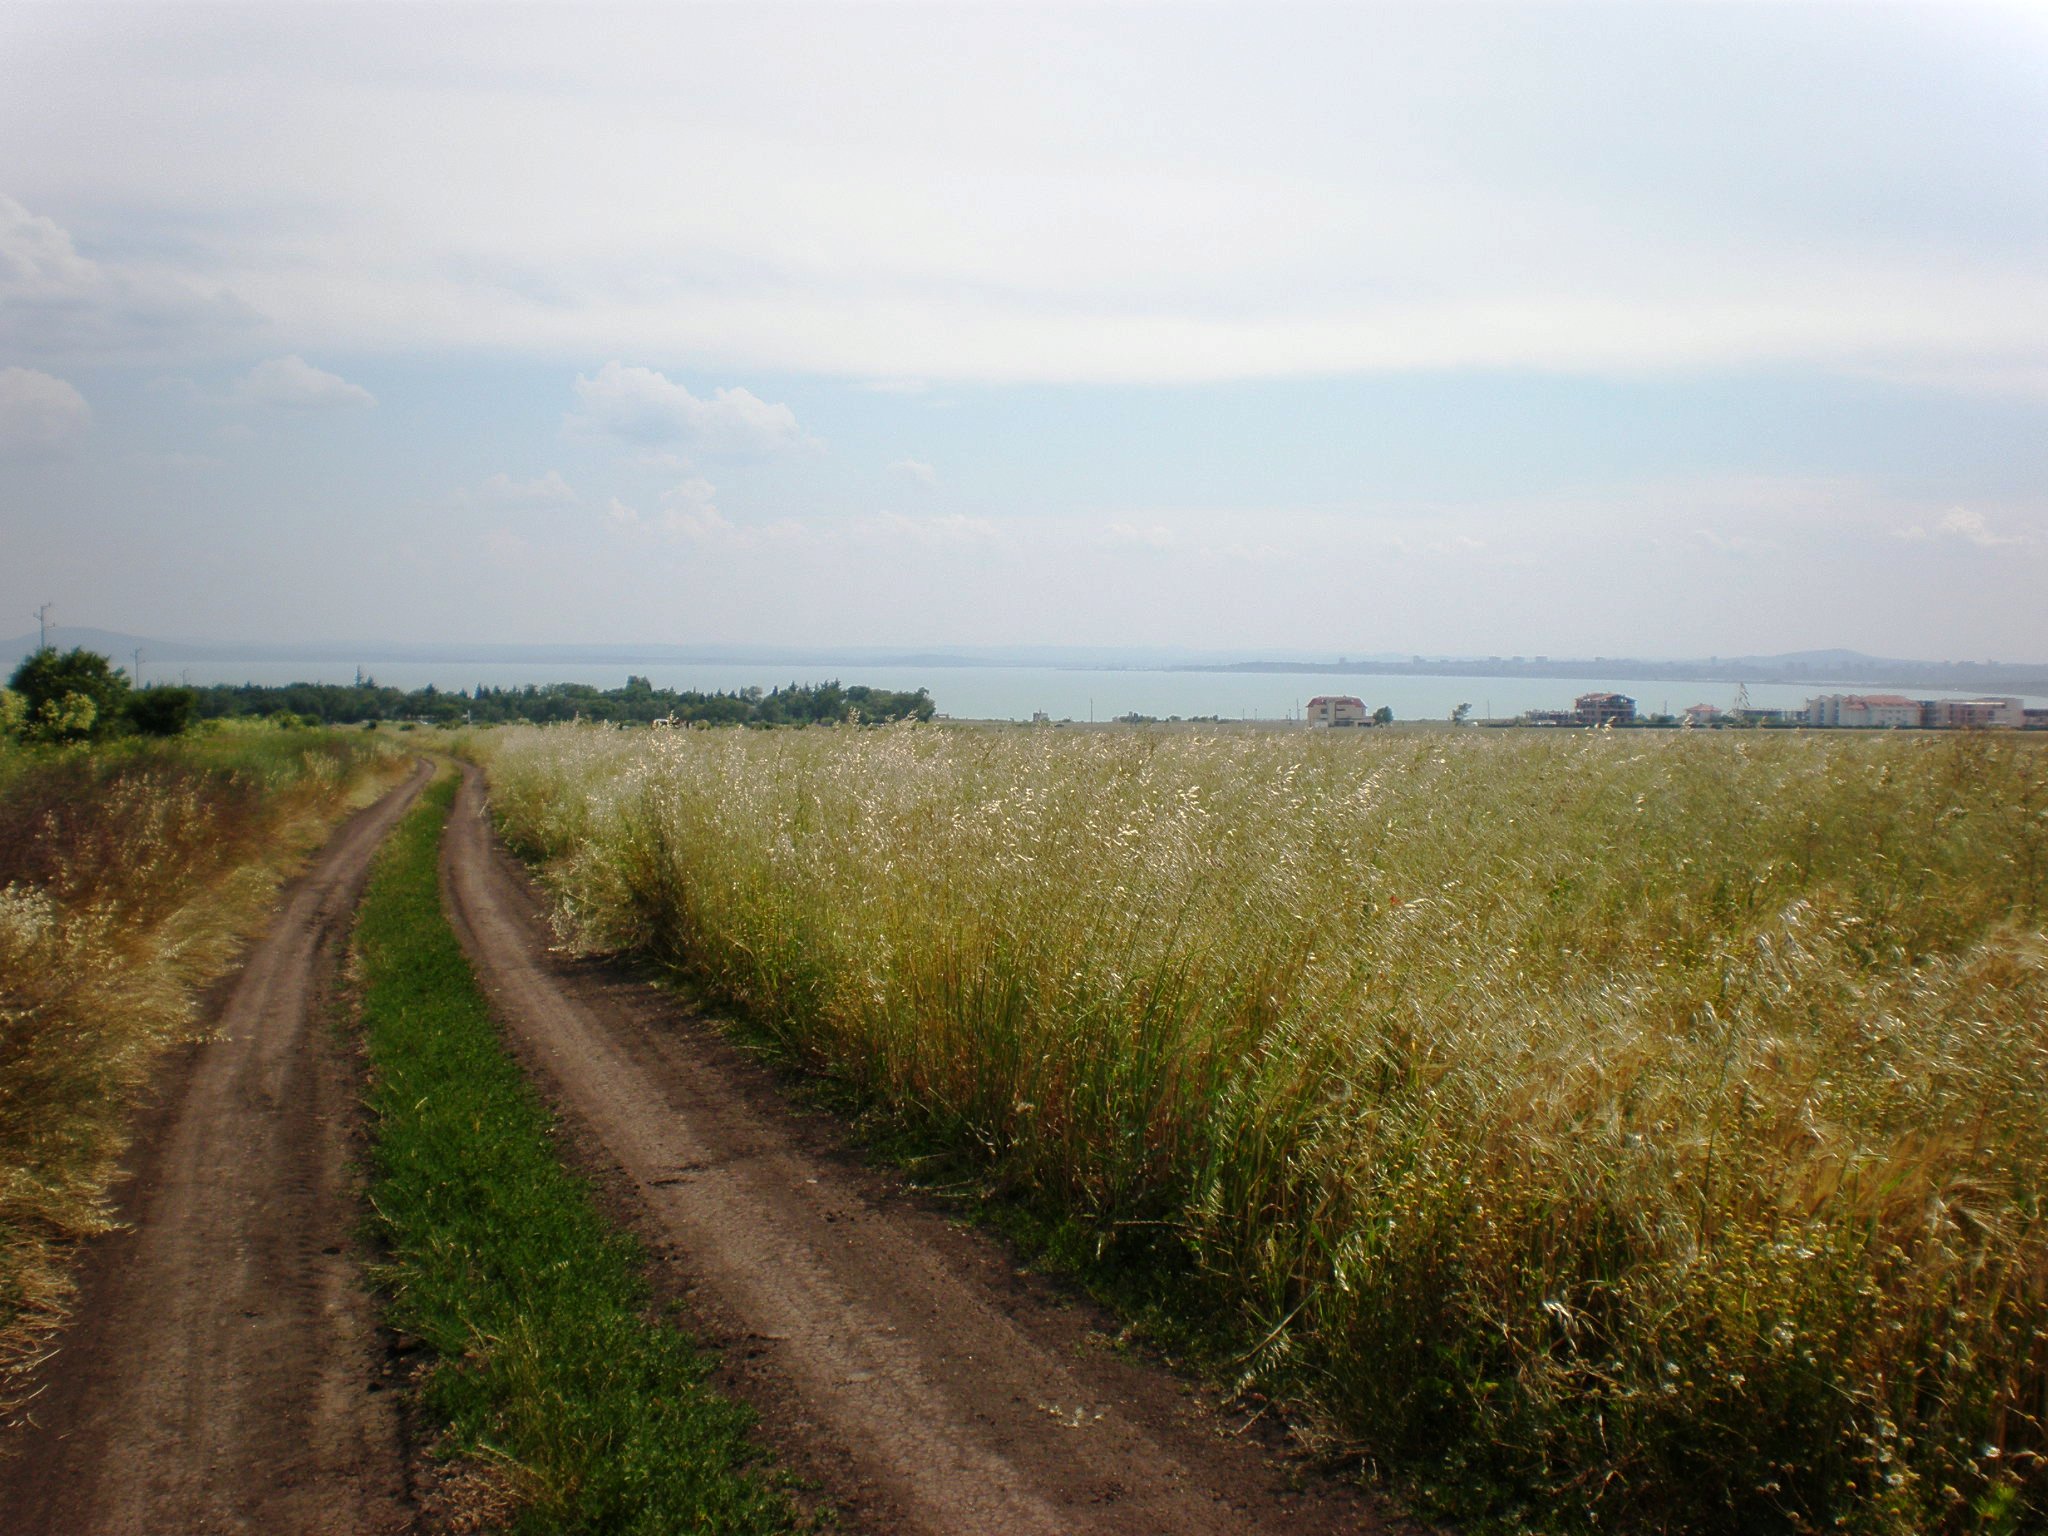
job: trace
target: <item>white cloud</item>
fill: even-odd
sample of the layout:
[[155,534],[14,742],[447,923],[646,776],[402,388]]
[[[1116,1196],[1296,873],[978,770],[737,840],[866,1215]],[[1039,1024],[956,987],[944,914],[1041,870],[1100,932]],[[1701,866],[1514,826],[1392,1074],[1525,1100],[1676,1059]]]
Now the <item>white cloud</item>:
[[842,519],[781,517],[770,521],[734,521],[718,505],[718,487],[699,475],[674,485],[661,498],[659,519],[650,520],[614,497],[606,509],[609,520],[619,528],[655,530],[704,548],[735,552],[771,549],[823,559],[842,558],[862,551],[911,550],[933,555],[996,547],[1007,540],[1003,527],[995,520],[959,514],[912,516],[886,510],[871,515]]
[[1694,546],[1714,553],[1741,556],[1775,553],[1780,547],[1777,541],[1763,537],[1708,528],[1696,528],[1689,534],[1689,540]]
[[237,397],[245,403],[276,408],[307,412],[375,406],[376,399],[368,390],[310,364],[295,354],[259,362],[237,385]]
[[1101,542],[1114,547],[1135,547],[1162,550],[1173,548],[1179,542],[1172,528],[1163,523],[1154,522],[1141,525],[1127,521],[1112,521],[1103,528]]
[[679,476],[684,476],[693,472],[695,466],[687,456],[661,449],[650,449],[631,455],[630,462],[642,468]]
[[474,504],[495,508],[532,508],[567,507],[577,504],[579,497],[558,471],[550,470],[541,476],[522,481],[502,472],[490,476],[473,490],[467,489],[456,492],[454,499],[460,504]]
[[0,194],[0,289],[9,303],[74,302],[102,281],[98,265],[78,255],[69,233],[52,219],[35,215],[13,199]]
[[902,475],[928,487],[936,486],[938,477],[935,468],[930,464],[908,457],[903,457],[892,462],[888,467],[891,471]]
[[[127,209],[120,270],[246,294],[294,348],[469,347],[582,359],[630,352],[691,358],[695,367],[803,370],[915,389],[922,380],[1184,380],[1468,366],[1623,372],[1781,363],[1989,388],[2038,388],[2048,369],[2036,167],[2010,147],[2042,140],[2037,38],[2017,46],[1986,18],[1778,7],[1630,7],[1615,20],[1583,7],[1266,7],[1213,16],[1166,7],[1137,26],[1107,7],[1043,18],[1030,8],[825,8],[796,28],[757,7],[679,7],[629,28],[591,28],[565,7],[534,7],[481,31],[453,17],[368,7],[331,28],[294,7],[259,8],[230,27],[157,10],[140,19],[25,23],[40,65],[15,71],[0,117],[20,195],[74,196],[110,225]],[[46,290],[107,308],[116,256],[42,228],[17,231]],[[208,114],[190,113],[195,80],[222,86]]]
[[34,214],[15,199],[0,193],[0,346],[21,355],[60,358],[155,356],[219,344],[247,331],[259,319],[250,307],[217,284],[134,264],[109,266],[80,255],[69,232],[50,218]]
[[0,370],[0,453],[27,457],[57,454],[75,442],[89,427],[92,415],[89,405],[76,389],[63,379],[33,369],[11,366]]
[[1986,549],[2030,546],[2037,541],[2027,533],[2002,533],[1993,529],[1983,514],[1973,509],[1956,507],[1948,510],[1930,527],[1916,524],[1899,529],[1895,536],[1907,541],[1924,541],[1935,539],[1958,541]]
[[735,549],[756,548],[766,537],[787,537],[797,526],[791,523],[768,528],[737,525],[727,518],[716,504],[717,487],[699,475],[684,481],[663,494],[661,528],[671,536],[699,544]]
[[871,517],[853,520],[846,528],[857,539],[909,543],[926,546],[968,547],[996,543],[1002,535],[994,520],[958,514],[943,514],[925,517],[913,517],[891,511],[884,511]]
[[715,454],[758,455],[800,447],[808,443],[788,405],[765,402],[744,388],[717,388],[708,400],[650,368],[625,365],[615,360],[606,364],[594,377],[578,376],[573,386],[583,409],[569,420],[574,429],[647,447],[678,444]]

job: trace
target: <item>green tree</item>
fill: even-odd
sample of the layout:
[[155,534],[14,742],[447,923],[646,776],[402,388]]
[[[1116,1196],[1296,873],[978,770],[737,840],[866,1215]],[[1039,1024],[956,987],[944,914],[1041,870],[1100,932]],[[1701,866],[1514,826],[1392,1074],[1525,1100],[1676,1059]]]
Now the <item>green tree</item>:
[[179,736],[190,727],[195,718],[198,700],[197,692],[189,687],[160,686],[131,693],[128,706],[129,720],[144,735],[167,737]]
[[1393,723],[1395,717],[1391,707],[1383,705],[1374,710],[1372,718],[1374,725],[1384,726]]
[[78,648],[62,653],[46,647],[23,660],[8,683],[24,700],[31,733],[49,739],[75,739],[111,734],[124,722],[129,686],[127,678],[104,655]]
[[21,729],[27,718],[27,706],[21,695],[8,688],[0,688],[0,735],[14,734]]

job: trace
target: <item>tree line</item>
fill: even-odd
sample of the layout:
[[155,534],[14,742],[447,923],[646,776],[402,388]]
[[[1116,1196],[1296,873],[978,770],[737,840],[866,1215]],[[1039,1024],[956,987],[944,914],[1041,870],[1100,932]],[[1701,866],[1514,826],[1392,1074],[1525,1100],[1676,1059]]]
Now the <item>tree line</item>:
[[353,684],[295,683],[278,686],[251,683],[137,688],[107,657],[81,648],[62,653],[48,647],[24,659],[0,694],[0,731],[39,741],[83,741],[125,734],[176,735],[207,719],[267,718],[282,724],[365,724],[417,722],[434,725],[593,722],[757,726],[882,723],[933,718],[934,706],[927,689],[898,691],[832,682],[710,692],[656,688],[648,678],[630,675],[621,689],[566,682],[503,689],[479,684],[474,690],[400,689],[365,678]]

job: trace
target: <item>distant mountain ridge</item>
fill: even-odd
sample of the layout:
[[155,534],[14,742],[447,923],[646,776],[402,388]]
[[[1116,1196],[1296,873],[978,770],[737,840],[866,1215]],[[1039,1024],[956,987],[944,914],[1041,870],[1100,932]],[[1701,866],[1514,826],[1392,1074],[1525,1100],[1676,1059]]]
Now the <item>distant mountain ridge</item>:
[[[580,665],[788,664],[815,667],[1038,667],[1078,670],[1194,671],[1342,676],[1393,675],[1574,678],[1713,683],[1778,683],[1847,688],[1919,688],[2000,694],[2048,695],[2048,662],[1944,661],[1881,657],[1847,649],[1817,649],[1769,655],[1675,659],[1619,657],[1361,655],[1328,660],[1171,647],[996,646],[948,647],[819,647],[659,644],[373,643],[278,644],[152,638],[85,626],[55,626],[52,644],[100,651],[127,668],[139,647],[146,676],[152,664],[261,662],[375,666],[397,663]],[[9,670],[36,647],[37,635],[31,633],[0,642],[0,663]]]

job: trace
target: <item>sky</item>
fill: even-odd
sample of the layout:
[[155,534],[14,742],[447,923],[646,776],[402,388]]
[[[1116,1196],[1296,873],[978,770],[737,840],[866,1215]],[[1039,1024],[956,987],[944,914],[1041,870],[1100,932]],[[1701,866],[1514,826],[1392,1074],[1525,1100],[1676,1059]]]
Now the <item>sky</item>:
[[0,4],[0,634],[49,600],[64,621],[157,636],[260,641],[1188,647],[1329,654],[1726,656],[1839,645],[1897,657],[2048,659],[2048,6],[1478,4],[1421,5],[372,6]]

